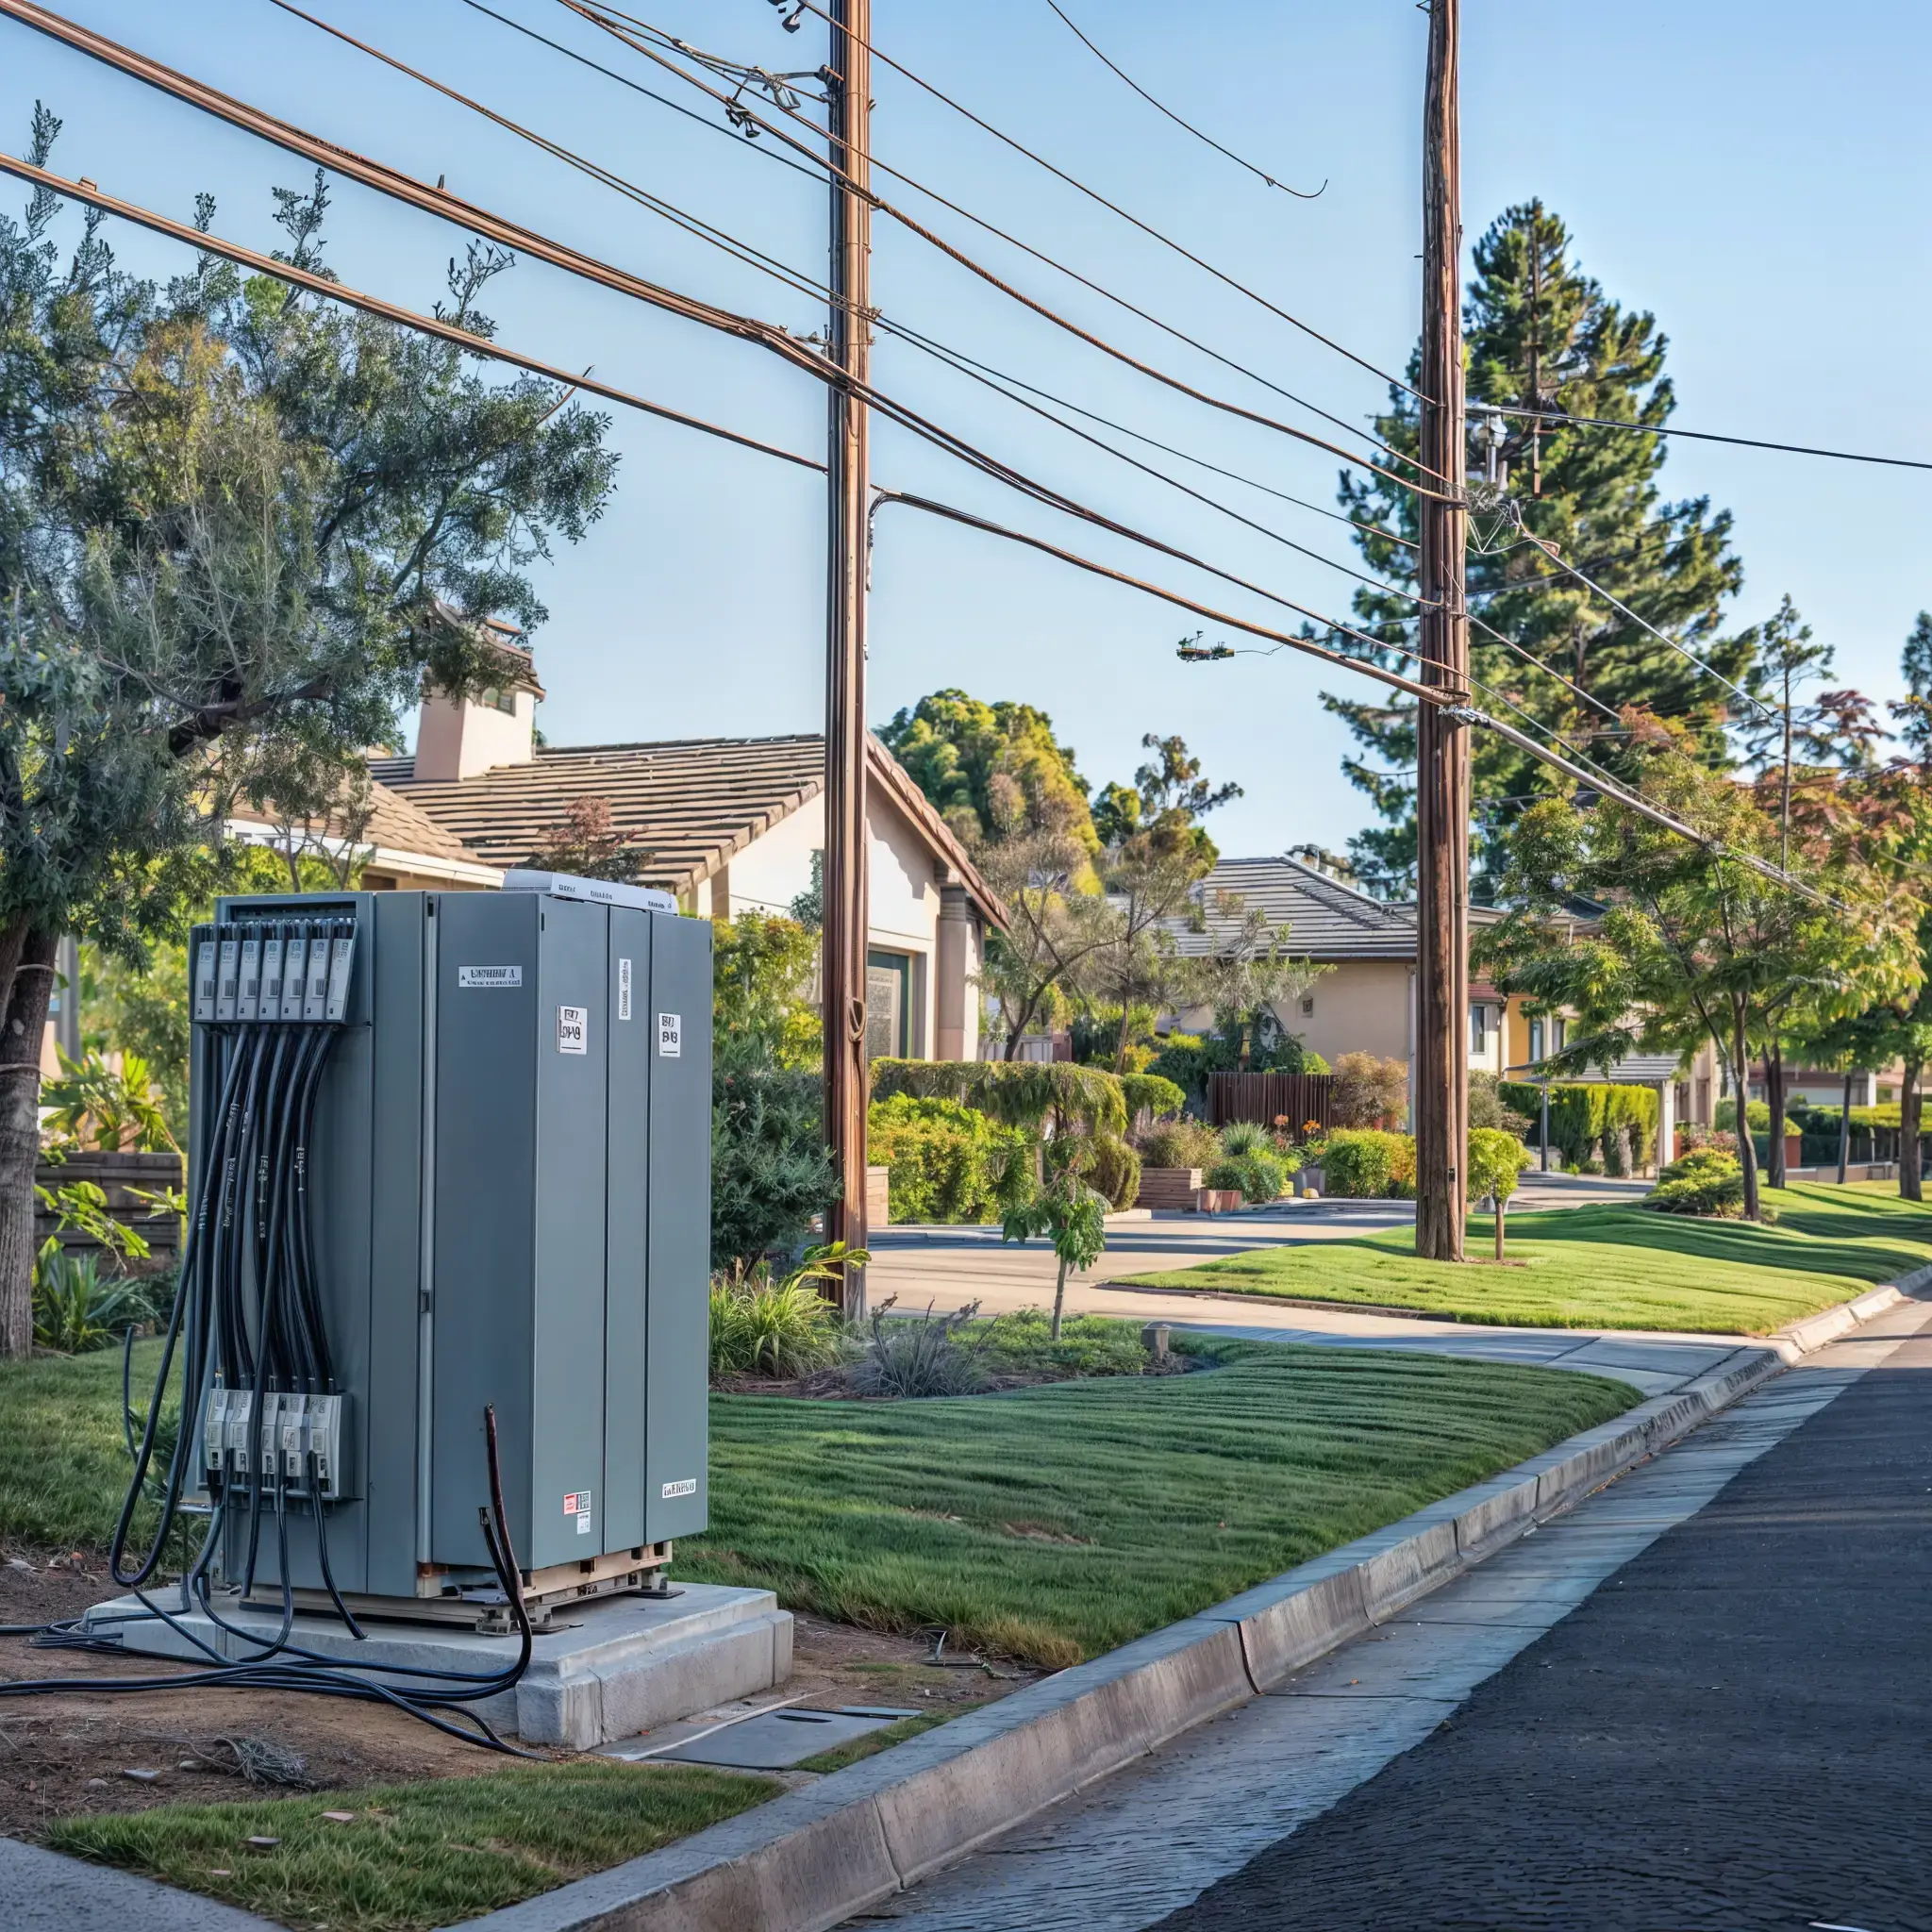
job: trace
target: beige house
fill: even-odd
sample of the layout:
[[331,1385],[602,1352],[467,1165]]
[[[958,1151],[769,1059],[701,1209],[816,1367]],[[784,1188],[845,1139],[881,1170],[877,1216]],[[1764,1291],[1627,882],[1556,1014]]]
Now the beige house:
[[[299,841],[326,850],[354,844],[365,889],[488,890],[563,834],[572,806],[591,799],[608,808],[610,830],[645,854],[640,881],[670,891],[688,912],[719,919],[752,909],[785,915],[814,885],[814,856],[824,849],[824,741],[819,735],[664,741],[562,748],[536,744],[534,707],[541,693],[527,653],[500,632],[507,670],[500,689],[458,701],[435,693],[424,699],[415,755],[371,758],[372,810],[364,826],[298,832]],[[970,1059],[979,1052],[978,1002],[974,986],[989,929],[1004,923],[1005,910],[945,823],[881,742],[868,739],[869,883],[868,1018],[872,1054]],[[282,844],[291,833],[265,821],[234,824],[236,834]]]
[[[1248,915],[1257,912],[1286,939],[1290,952],[1322,969],[1321,975],[1301,998],[1275,1008],[1278,1024],[1331,1064],[1343,1053],[1365,1052],[1408,1064],[1413,1082],[1418,949],[1414,905],[1376,900],[1291,856],[1222,859],[1203,884],[1208,910],[1205,930],[1175,932],[1183,952],[1204,954],[1227,948]],[[1472,980],[1467,1039],[1470,1069],[1501,1074],[1505,1067],[1505,1016],[1511,1004],[1492,987]],[[1178,1015],[1179,1024],[1191,1031],[1208,1023],[1208,1015]],[[1471,908],[1472,924],[1489,924],[1500,916],[1484,908]]]

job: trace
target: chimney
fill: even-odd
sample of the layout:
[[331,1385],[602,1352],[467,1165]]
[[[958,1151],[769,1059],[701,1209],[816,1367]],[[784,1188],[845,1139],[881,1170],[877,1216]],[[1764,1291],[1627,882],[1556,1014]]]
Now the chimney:
[[543,693],[520,631],[498,619],[486,620],[484,628],[502,655],[503,670],[500,683],[459,700],[440,690],[425,689],[421,708],[412,776],[416,782],[451,782],[465,779],[499,766],[530,763],[534,754],[534,708]]

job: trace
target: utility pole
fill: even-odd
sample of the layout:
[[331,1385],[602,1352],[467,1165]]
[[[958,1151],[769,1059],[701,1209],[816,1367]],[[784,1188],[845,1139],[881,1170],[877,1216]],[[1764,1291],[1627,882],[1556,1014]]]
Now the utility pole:
[[[1468,1099],[1468,841],[1470,793],[1468,729],[1430,702],[1417,706],[1418,860],[1418,966],[1416,1081],[1413,1108],[1417,1145],[1416,1253],[1424,1258],[1463,1260]],[[1441,494],[1424,497],[1421,509],[1422,679],[1457,692],[1457,704],[1468,705],[1469,644],[1464,601],[1465,476],[1464,375],[1459,319],[1459,132],[1457,66],[1460,0],[1431,0],[1424,154],[1424,247],[1420,440],[1424,486]]]
[[[825,1216],[825,1239],[862,1248],[866,1241],[866,1116],[867,1112],[866,972],[869,911],[865,680],[870,409],[858,394],[837,384],[828,389],[827,598],[824,893],[822,935],[824,1124],[841,1196]],[[829,358],[853,384],[868,382],[870,350],[870,203],[858,189],[870,186],[870,0],[829,0],[831,25],[827,72],[831,163]],[[846,1319],[862,1320],[866,1306],[863,1270],[846,1268],[841,1299]]]

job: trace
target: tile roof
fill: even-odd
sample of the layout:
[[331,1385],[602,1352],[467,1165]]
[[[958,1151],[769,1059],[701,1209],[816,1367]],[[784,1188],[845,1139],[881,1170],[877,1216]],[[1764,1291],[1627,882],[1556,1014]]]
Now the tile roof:
[[[462,842],[470,854],[500,868],[520,865],[558,833],[573,802],[594,796],[608,804],[613,828],[649,853],[641,879],[675,892],[687,891],[728,863],[733,856],[823,791],[824,741],[817,733],[763,739],[687,740],[602,746],[538,749],[530,762],[500,766],[458,782],[417,782],[411,757],[374,758],[371,774]],[[869,738],[872,775],[921,829],[939,857],[997,924],[1006,913],[951,831],[881,743]]]
[[[483,883],[495,869],[455,834],[379,778],[371,788],[369,815],[354,842],[358,847],[372,848],[385,858],[400,857],[433,861],[428,870],[441,871],[475,883]],[[278,832],[282,826],[270,814],[243,808],[232,814],[231,823],[239,827],[253,826]],[[333,815],[325,824],[306,828],[314,836],[332,841],[345,839],[344,822]]]

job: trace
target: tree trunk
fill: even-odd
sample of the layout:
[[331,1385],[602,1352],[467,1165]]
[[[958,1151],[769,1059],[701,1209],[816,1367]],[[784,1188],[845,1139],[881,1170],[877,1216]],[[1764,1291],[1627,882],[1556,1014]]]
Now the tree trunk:
[[1770,1187],[1781,1189],[1787,1185],[1784,1127],[1785,1075],[1781,1041],[1774,1039],[1767,1046],[1765,1058],[1765,1079],[1769,1126],[1769,1155],[1767,1179]]
[[1050,1330],[1050,1341],[1058,1344],[1061,1337],[1064,1296],[1068,1269],[1067,1259],[1062,1256],[1059,1259],[1055,1299]]
[[1735,1098],[1735,1118],[1743,1186],[1742,1218],[1755,1222],[1761,1219],[1757,1158],[1748,1118],[1748,1062],[1746,1031],[1742,1010],[1734,1009],[1732,1041],[1728,1058]]
[[[51,992],[58,935],[26,929],[19,940],[18,961],[6,997],[4,1023],[0,1023],[0,1357],[24,1357],[31,1352],[33,1334],[32,1297],[35,1254],[35,1173],[40,1144],[38,1110],[41,1056]],[[1,956],[14,940],[10,931],[0,942]]]
[[1505,1259],[1505,1225],[1507,1207],[1506,1197],[1499,1193],[1494,1198],[1494,1258],[1499,1263]]
[[1902,1198],[1917,1202],[1923,1200],[1920,1130],[1923,1112],[1923,1098],[1920,1089],[1923,1061],[1908,1058],[1904,1064],[1904,1078],[1901,1090],[1901,1126],[1898,1150],[1899,1190]]

